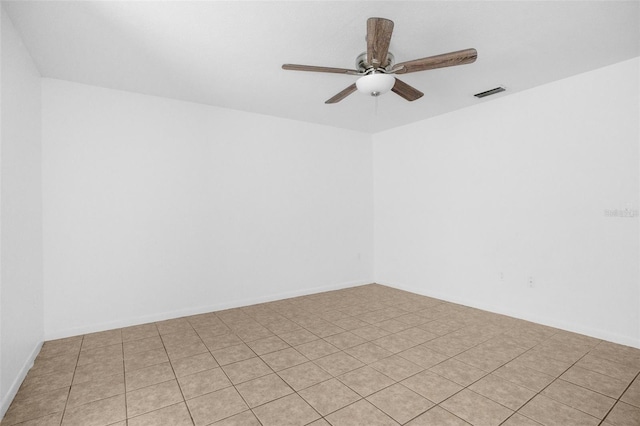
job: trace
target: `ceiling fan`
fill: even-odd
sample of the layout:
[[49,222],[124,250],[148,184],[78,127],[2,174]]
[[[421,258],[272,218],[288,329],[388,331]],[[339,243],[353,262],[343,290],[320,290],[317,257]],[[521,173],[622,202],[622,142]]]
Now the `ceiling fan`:
[[375,97],[387,92],[390,90],[409,101],[413,101],[423,96],[422,92],[394,77],[395,75],[472,63],[477,59],[477,51],[472,48],[394,64],[394,56],[388,51],[394,23],[388,19],[372,17],[367,20],[367,51],[359,55],[356,60],[356,69],[350,69],[291,64],[285,64],[281,67],[286,70],[321,72],[354,75],[361,76],[356,82],[329,99],[324,103],[329,104],[337,103],[357,90]]

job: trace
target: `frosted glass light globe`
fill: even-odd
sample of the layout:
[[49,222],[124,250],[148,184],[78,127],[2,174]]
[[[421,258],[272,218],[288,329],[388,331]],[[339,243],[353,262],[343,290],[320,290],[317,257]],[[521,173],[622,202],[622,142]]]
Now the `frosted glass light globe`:
[[373,73],[359,78],[356,82],[357,90],[371,96],[378,96],[387,92],[395,85],[395,77],[389,74],[379,73]]

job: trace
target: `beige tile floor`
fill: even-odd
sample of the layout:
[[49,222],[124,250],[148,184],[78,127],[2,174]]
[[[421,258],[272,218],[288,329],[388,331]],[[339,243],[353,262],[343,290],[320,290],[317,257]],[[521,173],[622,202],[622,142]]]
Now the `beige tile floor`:
[[109,425],[128,426],[155,425],[254,425],[275,426],[298,425],[412,425],[483,425],[640,426],[640,350],[540,325],[437,300],[378,285],[370,285],[46,342],[1,425]]

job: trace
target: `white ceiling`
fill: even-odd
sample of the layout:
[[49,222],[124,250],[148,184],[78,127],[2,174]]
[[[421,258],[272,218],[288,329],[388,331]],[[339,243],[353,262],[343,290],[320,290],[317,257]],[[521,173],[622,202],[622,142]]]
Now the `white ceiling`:
[[[640,2],[599,1],[514,1],[510,2],[476,1],[317,1],[255,1],[160,1],[2,1],[4,7],[24,41],[43,76],[340,127],[372,133],[463,108],[640,55]],[[478,60],[473,64],[403,75],[401,79],[426,93],[424,97],[411,103],[390,92],[376,100],[356,92],[336,105],[324,105],[324,101],[355,81],[355,76],[288,71],[280,69],[283,62],[353,68],[356,56],[365,50],[366,18],[374,16],[389,18],[396,22],[390,48],[398,62],[474,47],[478,50]],[[480,101],[471,95],[502,85],[508,91]]]

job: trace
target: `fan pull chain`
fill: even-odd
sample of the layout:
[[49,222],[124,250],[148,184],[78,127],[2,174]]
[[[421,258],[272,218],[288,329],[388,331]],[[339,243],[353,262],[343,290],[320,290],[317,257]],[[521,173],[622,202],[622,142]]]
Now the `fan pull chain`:
[[374,116],[377,116],[378,114],[378,100],[379,96],[375,96],[375,101],[374,112]]

